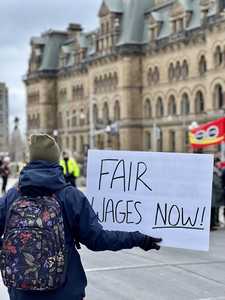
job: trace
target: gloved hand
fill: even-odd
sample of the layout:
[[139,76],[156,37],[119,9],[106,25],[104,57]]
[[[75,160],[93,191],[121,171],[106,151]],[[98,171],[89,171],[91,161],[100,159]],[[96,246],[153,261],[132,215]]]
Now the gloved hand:
[[140,244],[140,248],[144,250],[144,251],[148,251],[152,249],[159,250],[160,248],[161,247],[157,244],[163,240],[160,238],[156,238],[149,236],[145,235],[144,240],[142,244],[141,246]]

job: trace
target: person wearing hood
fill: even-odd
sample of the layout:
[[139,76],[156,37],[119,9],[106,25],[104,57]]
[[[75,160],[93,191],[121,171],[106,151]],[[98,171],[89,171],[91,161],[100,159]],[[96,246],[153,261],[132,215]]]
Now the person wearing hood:
[[[65,240],[65,248],[68,254],[68,260],[66,266],[66,271],[64,283],[55,289],[47,290],[32,290],[20,289],[8,286],[9,295],[11,300],[79,300],[84,299],[87,282],[86,277],[77,248],[79,243],[83,244],[89,249],[93,251],[103,251],[107,250],[116,251],[124,249],[130,249],[134,247],[139,247],[146,251],[154,249],[159,251],[161,239],[151,237],[138,232],[132,232],[110,231],[104,230],[90,204],[84,194],[70,184],[65,182],[65,180],[62,168],[59,164],[60,152],[59,147],[53,138],[45,134],[31,136],[29,149],[30,151],[30,162],[23,169],[20,174],[18,186],[11,188],[0,200],[0,237],[6,238],[3,235],[7,224],[9,208],[23,195],[26,195],[26,199],[39,196],[42,201],[46,196],[54,194],[61,208],[61,212],[63,217]],[[21,248],[16,248],[16,245],[7,243],[7,246],[13,254],[17,251],[22,252]],[[35,263],[27,253],[25,259],[31,266]],[[22,242],[26,243],[29,238],[28,234],[24,234]],[[26,202],[22,201],[22,208],[26,206]],[[25,255],[25,253],[18,253],[18,255]],[[32,269],[26,271],[32,273]],[[41,259],[42,254],[38,253]],[[17,277],[13,276],[13,280]],[[18,227],[22,225],[18,224]]]

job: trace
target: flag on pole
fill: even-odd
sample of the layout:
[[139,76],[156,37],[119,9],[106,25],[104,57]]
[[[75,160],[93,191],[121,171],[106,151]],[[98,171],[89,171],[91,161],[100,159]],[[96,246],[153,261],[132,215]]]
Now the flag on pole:
[[190,130],[189,135],[189,139],[190,143],[193,148],[203,148],[212,145],[221,144],[225,139],[225,119],[224,117],[208,123],[204,124],[203,124],[196,128]]

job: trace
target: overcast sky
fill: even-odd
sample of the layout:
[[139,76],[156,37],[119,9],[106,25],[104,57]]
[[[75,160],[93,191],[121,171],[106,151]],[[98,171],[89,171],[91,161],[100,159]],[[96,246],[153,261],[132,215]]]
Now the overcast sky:
[[25,112],[26,102],[24,85],[22,81],[22,77],[27,71],[30,48],[29,44],[31,36],[38,36],[43,32],[49,29],[65,30],[70,22],[81,23],[85,30],[93,29],[97,26],[98,22],[97,14],[101,4],[102,0],[5,0],[0,0],[0,82],[5,82],[9,89],[10,123],[12,129],[12,122],[15,116],[18,116],[21,120],[22,131],[25,131],[25,125],[26,119]]

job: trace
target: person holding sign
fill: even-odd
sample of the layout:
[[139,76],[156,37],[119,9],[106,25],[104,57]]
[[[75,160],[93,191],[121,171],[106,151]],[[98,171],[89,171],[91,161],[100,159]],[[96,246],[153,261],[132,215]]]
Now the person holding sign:
[[129,232],[104,230],[85,195],[74,187],[71,183],[66,183],[62,168],[59,164],[60,153],[59,147],[53,138],[45,134],[32,136],[29,148],[31,161],[24,167],[20,174],[18,187],[14,187],[8,191],[4,197],[0,199],[0,237],[3,236],[0,259],[0,266],[4,281],[8,288],[10,300],[82,300],[85,296],[87,281],[77,248],[82,244],[94,251],[101,251],[108,250],[115,251],[137,247],[147,251],[152,249],[159,250],[161,239],[152,237],[138,232]]

